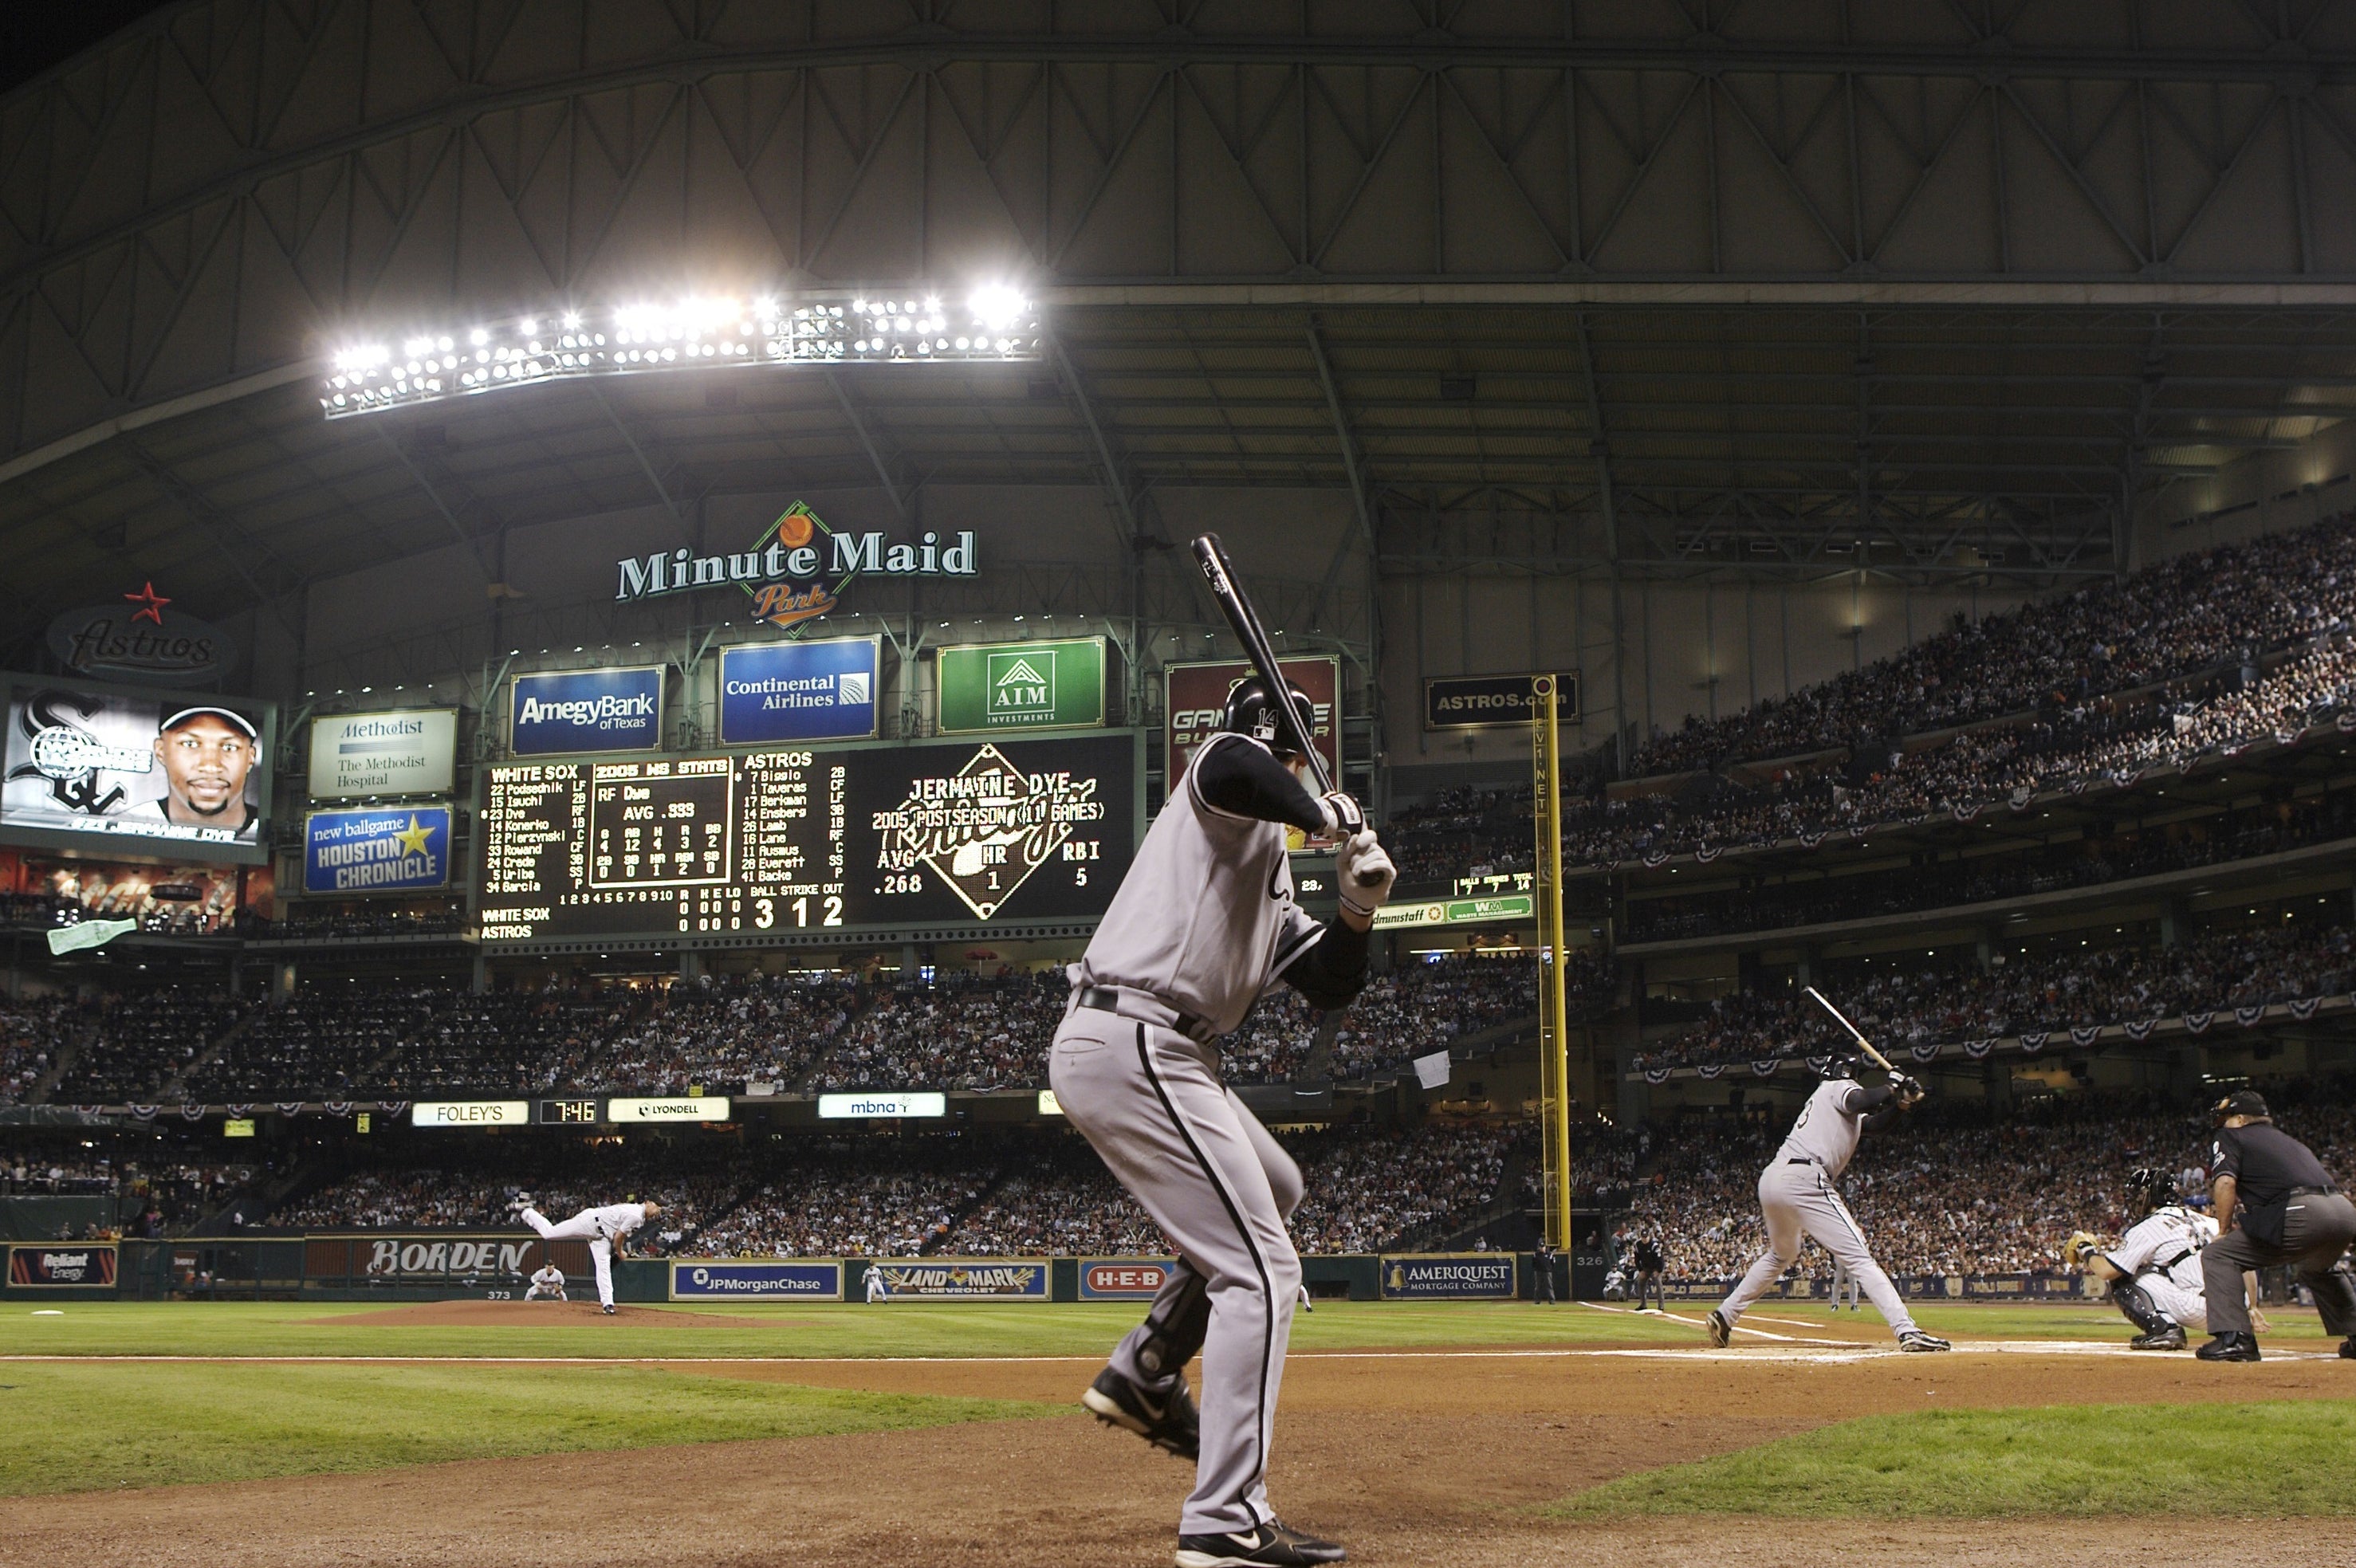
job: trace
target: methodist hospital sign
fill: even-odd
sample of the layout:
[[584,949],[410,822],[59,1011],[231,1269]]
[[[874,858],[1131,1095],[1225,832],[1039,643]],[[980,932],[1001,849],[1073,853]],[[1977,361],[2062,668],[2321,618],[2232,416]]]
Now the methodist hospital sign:
[[977,548],[972,531],[961,531],[946,539],[928,530],[916,542],[891,541],[881,530],[858,533],[833,530],[802,502],[796,502],[767,527],[746,551],[698,557],[688,546],[617,561],[617,603],[734,584],[748,594],[754,619],[784,628],[828,613],[838,605],[841,591],[858,575],[969,577],[978,574]]

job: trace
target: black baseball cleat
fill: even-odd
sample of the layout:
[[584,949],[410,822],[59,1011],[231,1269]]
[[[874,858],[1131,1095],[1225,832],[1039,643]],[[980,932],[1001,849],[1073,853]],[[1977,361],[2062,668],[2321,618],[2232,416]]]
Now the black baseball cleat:
[[2262,1358],[2258,1344],[2254,1335],[2246,1332],[2226,1331],[2214,1335],[2210,1342],[2194,1352],[2198,1359],[2207,1361],[2258,1362]]
[[1316,1538],[1270,1520],[1252,1531],[1181,1536],[1175,1557],[1176,1568],[1299,1568],[1302,1565],[1344,1563],[1346,1552],[1339,1543]]
[[1953,1349],[1951,1342],[1918,1329],[1901,1334],[1898,1338],[1901,1350],[1907,1353],[1927,1353],[1949,1351]]
[[1706,1322],[1709,1339],[1713,1348],[1725,1349],[1730,1341],[1731,1326],[1719,1310],[1713,1309],[1708,1316]]
[[2189,1341],[2183,1327],[2171,1325],[2165,1329],[2135,1336],[2129,1342],[2130,1348],[2138,1350],[2152,1350],[2170,1351],[2185,1349]]
[[1172,1455],[1191,1461],[1199,1458],[1199,1414],[1182,1375],[1165,1393],[1154,1394],[1108,1366],[1100,1372],[1082,1396],[1083,1405],[1104,1423],[1129,1430]]
[[613,1305],[603,1305],[601,1308],[602,1315],[612,1316],[616,1315],[618,1309]]
[[2356,1336],[2351,1336],[2343,1341],[2339,1349],[2340,1359],[2356,1360]]

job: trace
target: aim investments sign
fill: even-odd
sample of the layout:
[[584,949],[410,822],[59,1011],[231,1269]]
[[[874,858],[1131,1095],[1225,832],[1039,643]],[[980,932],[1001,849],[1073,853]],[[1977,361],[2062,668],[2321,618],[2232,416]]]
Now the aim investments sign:
[[842,591],[862,573],[891,577],[970,577],[978,574],[977,545],[971,530],[948,537],[928,530],[916,542],[892,541],[881,531],[836,531],[798,500],[775,519],[745,551],[700,557],[687,546],[618,561],[616,601],[625,603],[715,587],[736,585],[749,597],[754,619],[785,629],[827,614],[837,607]]

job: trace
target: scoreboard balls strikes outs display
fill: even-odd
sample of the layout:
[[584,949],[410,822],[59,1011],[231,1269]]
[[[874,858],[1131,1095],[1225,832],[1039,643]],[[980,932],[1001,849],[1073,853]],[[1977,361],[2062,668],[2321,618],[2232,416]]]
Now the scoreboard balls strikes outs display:
[[645,757],[505,765],[486,770],[481,933],[487,943],[574,938],[736,936],[961,923],[986,928],[1099,917],[1130,863],[1141,814],[1141,736],[1121,732],[1049,740],[798,748],[670,758]]

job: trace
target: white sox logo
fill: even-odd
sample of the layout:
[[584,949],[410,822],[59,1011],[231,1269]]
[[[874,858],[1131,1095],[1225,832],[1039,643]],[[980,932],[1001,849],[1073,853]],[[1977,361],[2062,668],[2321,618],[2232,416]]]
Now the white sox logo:
[[104,816],[123,799],[126,791],[118,784],[101,795],[96,776],[100,770],[144,775],[155,763],[150,747],[113,747],[72,721],[99,712],[104,704],[77,693],[43,691],[29,701],[18,718],[31,760],[8,773],[9,780],[36,776],[47,780],[50,794],[63,807],[91,816]]
[[1104,808],[1095,798],[1097,781],[1061,772],[1025,773],[1012,765],[994,745],[983,745],[954,777],[916,779],[909,795],[895,811],[876,814],[875,825],[884,835],[881,859],[885,869],[909,870],[920,863],[934,871],[980,919],[989,919],[1072,835],[1075,823],[1100,821]]

